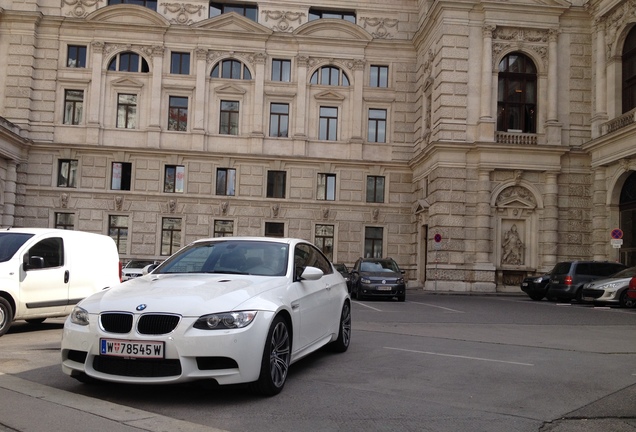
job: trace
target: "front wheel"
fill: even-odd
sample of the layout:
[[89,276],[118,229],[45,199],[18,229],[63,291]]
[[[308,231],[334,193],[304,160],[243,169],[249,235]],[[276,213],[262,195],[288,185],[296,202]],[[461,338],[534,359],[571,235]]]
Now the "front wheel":
[[253,385],[253,389],[259,393],[266,396],[272,396],[278,394],[283,389],[287,376],[290,363],[291,353],[291,340],[287,322],[282,316],[277,316],[271,324],[265,344],[262,360],[259,379]]
[[628,289],[624,290],[620,297],[620,306],[626,308],[631,308],[636,307],[636,299],[632,298],[630,298],[627,294]]
[[13,320],[13,311],[11,306],[7,300],[1,297],[0,298],[0,336],[4,335],[10,327]]
[[338,338],[333,342],[331,343],[330,348],[335,352],[345,352],[348,348],[350,343],[351,335],[351,307],[350,302],[346,301],[343,306],[340,317]]
[[544,298],[544,294],[538,294],[534,293],[532,294],[528,294],[531,299],[535,301],[540,301]]

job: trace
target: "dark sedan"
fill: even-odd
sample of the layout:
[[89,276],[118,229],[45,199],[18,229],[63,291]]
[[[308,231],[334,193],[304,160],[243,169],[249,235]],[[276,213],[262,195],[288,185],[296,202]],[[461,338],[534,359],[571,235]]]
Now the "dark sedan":
[[550,274],[545,274],[540,276],[532,276],[524,278],[521,284],[521,290],[527,294],[533,300],[540,301],[546,296],[548,288],[548,284],[550,280]]
[[404,278],[404,273],[393,259],[389,258],[359,258],[351,272],[352,296],[360,300],[373,297],[390,298],[397,297],[398,301],[405,301],[406,284]]

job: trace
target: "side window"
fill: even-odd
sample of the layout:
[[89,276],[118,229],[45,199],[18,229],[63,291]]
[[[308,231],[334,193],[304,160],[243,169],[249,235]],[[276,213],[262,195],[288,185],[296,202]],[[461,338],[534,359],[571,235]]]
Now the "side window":
[[579,263],[578,265],[577,263],[575,270],[575,274],[589,275],[593,275],[595,273],[594,272],[591,265],[587,263]]
[[305,267],[310,266],[316,267],[323,271],[324,274],[331,274],[333,271],[329,262],[317,248],[308,244],[300,244],[296,246],[294,256],[294,261],[296,276],[297,277],[301,275]]
[[50,238],[41,241],[29,249],[28,255],[29,263],[32,257],[39,257],[43,258],[43,268],[61,267],[64,263],[64,251],[62,238]]

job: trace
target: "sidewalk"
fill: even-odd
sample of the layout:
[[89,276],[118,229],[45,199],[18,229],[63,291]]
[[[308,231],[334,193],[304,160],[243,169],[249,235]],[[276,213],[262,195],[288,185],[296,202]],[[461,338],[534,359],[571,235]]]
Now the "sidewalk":
[[224,432],[222,430],[175,419],[136,409],[60,390],[5,374],[0,374],[0,432],[53,432],[57,431],[72,432],[84,432],[88,430],[118,432],[150,431],[155,432]]

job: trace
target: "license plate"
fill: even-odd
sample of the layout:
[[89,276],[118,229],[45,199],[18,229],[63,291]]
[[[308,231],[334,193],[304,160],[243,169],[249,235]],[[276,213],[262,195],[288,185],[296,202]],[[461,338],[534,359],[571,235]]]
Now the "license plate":
[[103,355],[136,358],[164,358],[164,342],[148,341],[138,341],[109,339],[100,339],[100,354]]
[[522,286],[526,287],[524,286],[528,286],[528,283],[527,282],[523,282],[522,285]]
[[392,289],[392,287],[388,286],[378,286],[377,289],[379,291],[391,291]]

